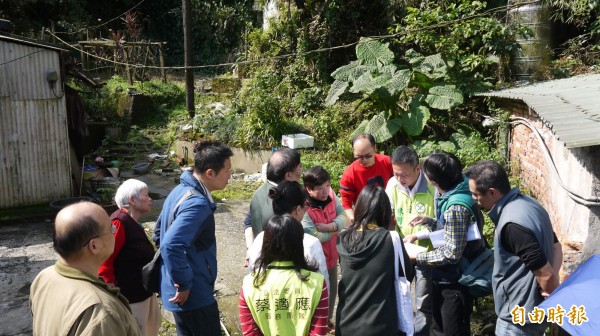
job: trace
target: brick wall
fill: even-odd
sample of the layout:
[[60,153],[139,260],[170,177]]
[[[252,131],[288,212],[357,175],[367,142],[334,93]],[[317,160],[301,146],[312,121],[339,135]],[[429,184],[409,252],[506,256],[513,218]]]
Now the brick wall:
[[[550,196],[552,192],[548,179],[550,171],[548,169],[541,145],[533,131],[524,125],[520,124],[516,124],[511,127],[510,141],[510,157],[511,175],[515,176],[519,176],[519,186],[522,191],[535,197],[548,211],[554,224],[559,220],[557,214],[558,209]],[[541,134],[545,142],[549,149],[556,145],[552,133],[534,113],[529,111],[529,108],[524,103],[515,103],[509,108],[513,117],[519,117],[527,119]]]
[[[582,251],[584,256],[599,252],[600,247],[592,248],[594,246],[600,246],[595,240],[600,236],[600,220],[597,215],[600,211],[598,207],[589,208],[573,201],[562,187],[544,155],[544,144],[540,143],[534,131],[522,124],[511,124],[509,141],[511,176],[518,176],[519,186],[523,192],[537,199],[549,213],[554,230],[563,246],[564,255],[563,276],[571,272],[582,261]],[[523,102],[503,100],[500,106],[510,113],[512,117],[524,118],[539,132],[554,162],[561,180],[570,190],[584,197],[597,196],[599,192],[600,160],[600,146],[568,149],[555,137],[551,129]]]

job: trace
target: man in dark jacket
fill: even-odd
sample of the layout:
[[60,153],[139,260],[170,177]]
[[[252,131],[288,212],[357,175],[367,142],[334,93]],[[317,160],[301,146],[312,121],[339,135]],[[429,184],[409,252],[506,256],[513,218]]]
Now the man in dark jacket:
[[160,249],[163,261],[161,269],[161,296],[164,307],[174,314],[178,335],[221,335],[218,306],[213,294],[217,271],[216,245],[214,212],[217,206],[209,192],[222,189],[227,185],[230,175],[232,151],[226,146],[218,142],[206,141],[197,143],[194,147],[194,168],[183,172],[180,178],[181,183],[167,197],[155,228],[153,240]]
[[469,188],[473,197],[488,214],[496,226],[494,241],[494,266],[492,282],[496,313],[498,317],[496,325],[496,335],[543,335],[547,326],[547,322],[533,323],[527,320],[523,325],[514,322],[512,311],[519,307],[524,308],[524,316],[528,316],[537,305],[559,285],[558,269],[562,263],[562,248],[553,231],[548,213],[541,205],[531,198],[520,193],[518,188],[511,189],[506,172],[500,164],[492,161],[480,161],[468,169],[465,174],[469,179]]

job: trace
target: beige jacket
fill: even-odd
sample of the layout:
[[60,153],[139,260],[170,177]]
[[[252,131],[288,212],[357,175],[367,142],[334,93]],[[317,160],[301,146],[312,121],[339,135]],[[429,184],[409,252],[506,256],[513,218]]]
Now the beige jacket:
[[97,277],[84,273],[57,260],[55,265],[44,269],[35,279],[31,286],[30,297],[30,307],[33,318],[33,335],[141,335],[126,299],[119,293],[119,289],[102,282]]

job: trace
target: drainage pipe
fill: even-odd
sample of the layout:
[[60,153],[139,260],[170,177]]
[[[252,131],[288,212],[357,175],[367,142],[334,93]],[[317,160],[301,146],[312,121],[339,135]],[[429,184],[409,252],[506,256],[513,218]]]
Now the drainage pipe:
[[600,207],[600,197],[588,197],[580,195],[568,188],[563,181],[547,146],[538,130],[532,125],[530,121],[521,117],[511,117],[511,125],[523,125],[530,129],[534,134],[539,143],[547,163],[562,189],[564,189],[568,196],[576,202],[587,207]]

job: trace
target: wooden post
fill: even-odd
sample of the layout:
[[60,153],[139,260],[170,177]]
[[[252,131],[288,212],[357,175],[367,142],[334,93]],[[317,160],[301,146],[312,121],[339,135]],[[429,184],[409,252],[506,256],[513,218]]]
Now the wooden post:
[[80,51],[81,63],[82,70],[87,70],[86,58],[85,49],[85,44],[81,43],[80,42],[80,47],[81,47]]
[[194,75],[193,70],[191,67],[193,63],[192,52],[191,16],[192,9],[191,4],[191,0],[182,0],[184,39],[184,54],[185,72],[186,94],[186,108],[188,111],[190,118],[194,118],[195,114],[194,93]]
[[159,45],[159,57],[161,70],[162,80],[163,78],[163,83],[165,83],[167,82],[166,77],[166,73],[164,65],[164,59],[163,46],[163,42],[159,42],[158,47]]
[[114,65],[114,74],[112,75],[118,75],[118,68],[119,66],[117,62],[118,62],[118,56],[116,42],[114,42],[112,47],[113,49],[113,57],[115,62]]
[[54,36],[55,34],[55,28],[54,21],[51,20],[50,22],[51,24],[52,40],[53,43],[56,43],[56,40]]
[[129,60],[126,46],[123,46],[122,51],[123,49],[124,63],[126,64],[125,67],[127,75],[127,78],[130,86],[133,86],[133,77],[131,68],[129,64]]

